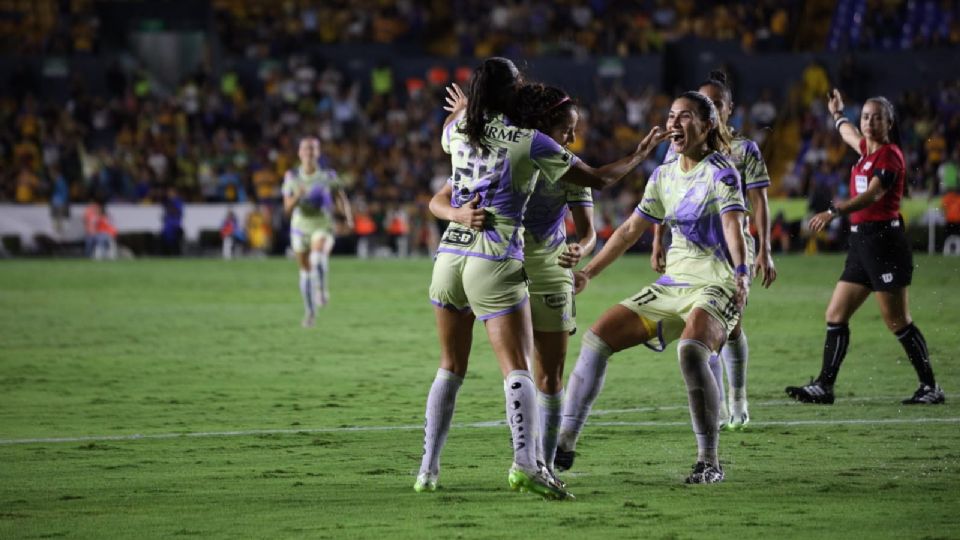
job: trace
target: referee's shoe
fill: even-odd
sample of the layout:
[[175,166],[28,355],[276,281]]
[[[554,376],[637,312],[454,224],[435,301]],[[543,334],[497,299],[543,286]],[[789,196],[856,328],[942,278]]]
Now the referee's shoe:
[[945,402],[945,395],[939,385],[931,386],[920,382],[919,387],[911,397],[903,400],[901,404],[941,404]]
[[834,404],[835,398],[832,387],[828,387],[822,384],[818,381],[811,380],[810,384],[798,387],[794,386],[789,386],[785,388],[786,393],[791,397],[803,403],[826,404]]

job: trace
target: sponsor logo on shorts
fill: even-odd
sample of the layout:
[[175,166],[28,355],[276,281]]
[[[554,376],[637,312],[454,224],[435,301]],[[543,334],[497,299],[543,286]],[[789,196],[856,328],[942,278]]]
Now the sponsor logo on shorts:
[[567,294],[553,294],[545,297],[544,301],[547,306],[554,309],[559,309],[564,307],[567,303]]
[[885,273],[881,275],[881,278],[884,283],[890,283],[892,282],[894,277],[892,273]]
[[471,245],[474,241],[476,236],[473,231],[461,229],[448,229],[443,237],[442,242],[445,243],[466,246]]

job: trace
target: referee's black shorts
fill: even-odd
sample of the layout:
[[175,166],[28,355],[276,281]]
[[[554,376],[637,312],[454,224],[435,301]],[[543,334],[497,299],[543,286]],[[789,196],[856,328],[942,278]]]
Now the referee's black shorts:
[[905,233],[902,219],[888,221],[863,223],[851,226],[849,238],[849,247],[844,270],[839,280],[863,285],[873,291],[891,291],[909,286],[912,282],[913,264],[912,251]]

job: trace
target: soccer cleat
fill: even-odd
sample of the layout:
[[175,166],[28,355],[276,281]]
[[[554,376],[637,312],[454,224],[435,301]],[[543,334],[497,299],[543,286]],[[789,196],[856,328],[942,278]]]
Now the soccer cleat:
[[554,468],[556,471],[563,472],[571,469],[576,456],[576,451],[567,451],[558,446],[556,450],[554,461]]
[[315,324],[315,315],[312,313],[305,314],[301,324],[302,324],[302,327],[307,328],[313,327]]
[[931,386],[921,383],[920,385],[913,395],[909,398],[902,400],[902,404],[941,404],[945,402],[945,395],[939,385]]
[[743,430],[750,421],[747,405],[747,401],[735,401],[731,404],[729,421],[727,425],[727,429],[736,431]]
[[419,493],[428,492],[433,492],[437,490],[438,479],[438,475],[429,473],[420,473],[418,476],[414,485],[414,491]]
[[556,481],[552,474],[543,467],[535,473],[525,471],[514,464],[510,469],[508,475],[508,484],[513,491],[534,493],[546,499],[553,500],[557,500],[574,499],[575,497]]
[[789,386],[785,388],[787,394],[798,401],[806,403],[823,404],[834,404],[835,398],[832,388],[828,388],[824,386],[818,381],[811,380],[810,384],[800,387]]
[[720,465],[707,464],[704,462],[697,462],[694,466],[693,470],[684,482],[688,484],[707,484],[718,483],[724,480],[724,473]]
[[721,403],[721,406],[718,415],[718,429],[722,430],[726,428],[729,422],[730,416],[727,405],[725,403]]

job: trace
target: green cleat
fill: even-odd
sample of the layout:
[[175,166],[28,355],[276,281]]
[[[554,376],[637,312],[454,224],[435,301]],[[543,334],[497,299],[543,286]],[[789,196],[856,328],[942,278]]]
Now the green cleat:
[[548,500],[556,500],[575,499],[574,495],[561,486],[545,469],[541,468],[541,470],[535,473],[527,472],[515,465],[510,468],[508,476],[508,484],[513,491],[535,493]]
[[437,490],[438,479],[438,475],[427,473],[420,473],[418,476],[414,485],[414,491],[418,493],[429,492],[433,492]]
[[750,420],[746,401],[739,402],[735,402],[731,408],[731,416],[727,426],[727,430],[734,431],[743,431]]

